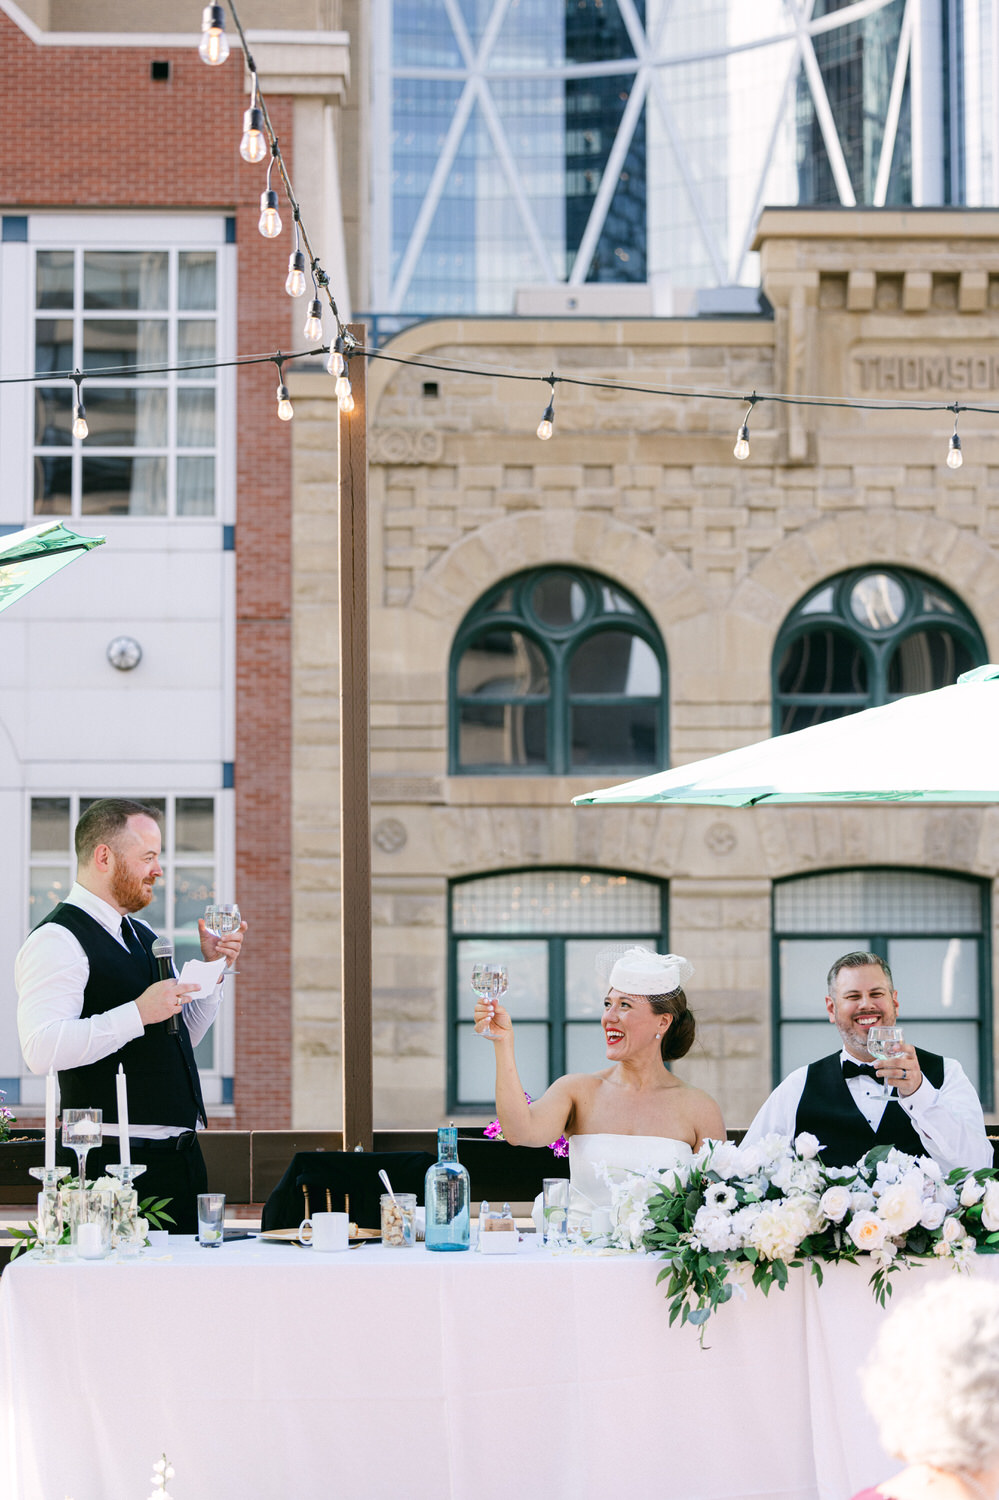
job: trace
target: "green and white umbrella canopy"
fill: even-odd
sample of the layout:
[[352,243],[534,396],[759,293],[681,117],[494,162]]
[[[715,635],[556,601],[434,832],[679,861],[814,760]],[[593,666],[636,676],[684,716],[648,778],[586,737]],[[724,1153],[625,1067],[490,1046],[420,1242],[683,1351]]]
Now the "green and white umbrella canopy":
[[675,803],[739,807],[770,803],[876,802],[971,803],[999,801],[999,665],[986,665],[965,674],[954,685],[908,697],[668,771],[576,797],[573,804]]
[[0,612],[87,551],[105,543],[105,536],[84,536],[71,531],[60,522],[49,522],[0,537]]

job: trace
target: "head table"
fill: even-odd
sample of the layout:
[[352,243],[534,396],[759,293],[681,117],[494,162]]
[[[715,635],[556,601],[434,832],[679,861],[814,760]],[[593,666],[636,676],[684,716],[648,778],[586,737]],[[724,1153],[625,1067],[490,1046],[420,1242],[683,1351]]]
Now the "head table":
[[[395,1250],[372,1245],[327,1255],[292,1244],[240,1241],[212,1251],[175,1236],[166,1250],[144,1251],[139,1261],[44,1264],[34,1255],[14,1262],[0,1280],[0,1500],[145,1500],[154,1461],[165,1451],[177,1472],[169,1490],[180,1500],[329,1497],[507,1500],[515,1493],[565,1500],[644,1492],[665,1500],[841,1500],[892,1472],[860,1400],[854,1373],[883,1318],[860,1267],[829,1267],[822,1288],[807,1273],[793,1272],[788,1290],[733,1302],[709,1322],[704,1351],[693,1328],[671,1328],[654,1259],[547,1250],[526,1237],[516,1257]],[[896,1274],[896,1301],[953,1269],[932,1265]],[[995,1275],[995,1260],[982,1257],[974,1274]]]

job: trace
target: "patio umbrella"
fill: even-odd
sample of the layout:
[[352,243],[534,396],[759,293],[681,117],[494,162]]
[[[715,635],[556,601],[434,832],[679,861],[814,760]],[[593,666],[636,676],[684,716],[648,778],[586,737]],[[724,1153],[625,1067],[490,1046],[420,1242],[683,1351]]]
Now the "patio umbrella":
[[753,806],[763,802],[796,803],[867,801],[961,802],[970,803],[999,801],[999,665],[986,665],[965,674],[954,685],[908,697],[664,772],[573,798],[575,804],[683,803],[728,806]]
[[89,550],[103,544],[106,537],[78,535],[56,520],[0,537],[0,611],[4,610],[39,584]]

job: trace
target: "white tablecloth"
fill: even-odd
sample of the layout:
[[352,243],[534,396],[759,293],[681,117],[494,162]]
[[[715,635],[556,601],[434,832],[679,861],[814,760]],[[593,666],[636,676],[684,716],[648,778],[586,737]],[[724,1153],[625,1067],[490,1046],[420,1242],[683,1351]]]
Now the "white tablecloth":
[[[841,1500],[892,1473],[859,1397],[855,1371],[882,1319],[860,1267],[830,1267],[822,1289],[804,1272],[793,1273],[788,1290],[729,1304],[709,1324],[705,1352],[692,1329],[670,1328],[654,1259],[555,1255],[525,1242],[515,1258],[366,1247],[335,1255],[250,1240],[205,1251],[178,1237],[166,1255],[147,1252],[137,1264],[15,1262],[0,1279],[1,1500],[146,1500],[153,1461],[165,1451],[177,1470],[170,1490],[181,1500],[326,1500],[330,1497],[507,1500],[517,1494],[561,1500],[644,1494],[663,1500]],[[896,1275],[896,1301],[951,1268],[935,1265]],[[998,1274],[995,1262],[982,1257],[975,1274]]]

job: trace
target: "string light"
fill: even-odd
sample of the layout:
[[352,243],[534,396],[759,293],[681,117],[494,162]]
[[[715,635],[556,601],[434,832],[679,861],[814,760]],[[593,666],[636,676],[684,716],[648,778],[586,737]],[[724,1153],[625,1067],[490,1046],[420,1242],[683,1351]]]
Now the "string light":
[[283,372],[284,355],[280,351],[272,358],[278,370],[279,382],[276,393],[277,405],[277,414],[279,419],[286,422],[292,420],[294,412],[288,388],[284,381]]
[[352,412],[355,407],[355,400],[349,388],[345,395],[338,399],[338,406],[340,411],[346,413]]
[[260,164],[265,158],[269,149],[264,129],[263,113],[258,104],[257,91],[257,77],[254,71],[251,105],[244,113],[243,122],[243,133],[239,148],[242,159],[251,164]]
[[957,402],[952,408],[955,414],[954,429],[949,441],[946,463],[951,470],[956,470],[963,466],[963,454],[960,436],[957,431],[958,416],[960,408]]
[[741,461],[750,457],[749,428],[748,424],[757,400],[755,391],[749,399],[749,406],[743,422],[739,429],[732,456]]
[[537,437],[543,441],[549,440],[553,435],[554,412],[554,395],[556,379],[553,371],[548,378],[550,386],[550,398],[537,429]]
[[230,50],[225,31],[225,21],[223,5],[211,4],[204,8],[201,28],[202,36],[198,49],[201,60],[210,66],[219,66],[227,60]]
[[320,300],[317,296],[310,303],[307,317],[304,326],[304,337],[311,342],[321,342],[323,334],[322,315],[322,305]]
[[85,439],[89,434],[89,429],[86,417],[86,412],[81,395],[82,374],[77,370],[72,377],[75,383],[75,398],[73,412],[72,434],[75,439]]
[[342,336],[338,335],[330,351],[326,364],[327,371],[332,375],[338,377],[343,374],[346,367],[344,352],[345,344]]
[[288,295],[295,298],[303,296],[306,289],[305,256],[301,249],[296,246],[289,258],[288,273],[285,284],[285,289]]
[[276,139],[271,146],[272,154],[267,173],[265,191],[261,194],[260,205],[261,211],[258,226],[259,231],[265,238],[275,238],[281,234],[282,223],[278,208],[278,193],[270,187],[271,173],[278,154],[278,145]]

